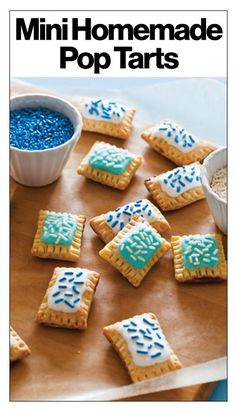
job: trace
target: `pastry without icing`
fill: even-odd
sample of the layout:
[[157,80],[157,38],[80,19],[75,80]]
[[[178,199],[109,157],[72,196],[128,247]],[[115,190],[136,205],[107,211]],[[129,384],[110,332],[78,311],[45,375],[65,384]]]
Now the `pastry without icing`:
[[158,208],[153,205],[149,200],[145,199],[140,199],[135,201],[116,208],[116,209],[92,218],[90,221],[90,225],[100,238],[106,243],[110,241],[117,235],[132,218],[136,213],[142,217],[152,225],[157,231],[161,233],[171,229],[167,221]]
[[196,235],[172,236],[171,239],[171,244],[174,256],[174,261],[175,277],[177,281],[184,282],[190,281],[197,282],[215,281],[226,280],[227,274],[226,263],[222,241],[222,238],[220,234],[203,234],[205,235],[195,234]]
[[43,258],[47,258],[71,261],[78,261],[80,254],[82,237],[85,221],[85,216],[68,213],[62,213],[45,210],[40,210],[39,212],[38,225],[31,251],[32,255]]
[[95,132],[119,138],[124,139],[128,138],[131,131],[133,118],[136,110],[134,108],[130,108],[113,101],[113,102],[108,101],[103,99],[95,98],[90,98],[86,98],[77,105],[83,119],[83,130],[88,131]]
[[104,142],[97,141],[92,147],[77,169],[77,173],[97,182],[122,190],[126,189],[137,170],[142,164],[144,160],[141,155],[134,155],[127,150]]
[[117,352],[127,368],[131,379],[134,383],[159,376],[178,369],[182,368],[182,365],[167,341],[158,321],[155,314],[149,313],[138,315],[105,327],[103,330],[105,336]]
[[186,165],[197,161],[201,161],[216,148],[205,141],[201,140],[179,124],[177,124],[172,121],[166,120],[142,132],[141,137],[154,149],[178,165]]
[[162,210],[166,211],[178,209],[194,202],[202,199],[205,197],[200,178],[200,163],[192,163],[192,164],[179,167],[159,175],[151,177],[145,180],[146,187],[155,201],[160,207]]
[[39,323],[49,326],[82,329],[87,329],[87,322],[90,308],[100,275],[96,272],[83,268],[75,267],[77,268],[56,267],[45,295],[35,319]]
[[27,345],[15,331],[11,326],[10,328],[10,361],[13,362],[23,358],[29,355],[31,352],[28,346]]
[[132,219],[99,253],[99,255],[117,269],[133,286],[138,287],[153,265],[158,261],[161,256],[167,252],[171,245],[146,221],[138,215],[134,215]]

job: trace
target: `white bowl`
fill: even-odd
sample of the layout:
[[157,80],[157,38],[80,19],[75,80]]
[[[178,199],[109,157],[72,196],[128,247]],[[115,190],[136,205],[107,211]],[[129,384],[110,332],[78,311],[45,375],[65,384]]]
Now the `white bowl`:
[[24,94],[11,98],[10,103],[10,110],[16,110],[31,107],[29,108],[44,107],[59,112],[69,118],[74,127],[74,135],[67,141],[61,145],[43,150],[33,150],[35,151],[22,150],[14,147],[10,147],[10,164],[11,176],[18,182],[24,185],[35,187],[48,185],[58,179],[61,174],[63,169],[66,164],[73,149],[81,135],[82,125],[82,118],[78,110],[71,104],[64,99],[45,94]]
[[219,197],[212,189],[210,186],[214,173],[219,169],[227,166],[227,147],[222,147],[212,153],[205,159],[201,168],[201,178],[203,187],[208,204],[216,224],[223,233],[227,235],[227,202]]

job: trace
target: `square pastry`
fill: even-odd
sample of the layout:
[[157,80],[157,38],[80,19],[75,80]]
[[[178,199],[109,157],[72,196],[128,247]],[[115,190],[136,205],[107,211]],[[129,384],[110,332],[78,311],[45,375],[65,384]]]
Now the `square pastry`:
[[131,131],[133,118],[135,114],[136,110],[120,104],[116,102],[112,102],[99,98],[90,98],[86,98],[77,105],[83,119],[83,130],[88,131],[95,132],[119,138],[124,139],[128,138]]
[[79,259],[81,246],[82,237],[85,221],[85,216],[67,213],[63,213],[45,210],[40,210],[39,212],[38,225],[31,251],[32,255],[43,258],[47,258],[71,261],[75,262]]
[[92,228],[102,240],[106,243],[110,242],[124,227],[132,218],[136,213],[142,217],[152,225],[157,231],[161,233],[171,229],[167,221],[158,208],[153,205],[149,200],[145,199],[139,199],[139,200],[132,202],[117,208],[113,211],[110,211],[105,214],[100,215],[91,219],[90,224]]
[[98,254],[107,261],[119,271],[134,287],[138,287],[151,268],[159,259],[164,253],[168,251],[170,247],[170,243],[165,240],[150,224],[138,215],[134,215],[132,219]]
[[201,161],[210,153],[215,150],[215,147],[195,136],[182,126],[171,121],[166,120],[142,132],[141,137],[150,144],[151,147],[178,165],[183,165],[190,164],[196,161]]
[[181,208],[196,201],[203,199],[205,197],[200,178],[200,163],[193,163],[193,164],[182,166],[159,175],[151,177],[145,180],[145,184],[151,195],[157,204],[165,211],[173,210]]
[[144,160],[142,156],[131,154],[128,150],[103,142],[96,141],[87,155],[82,161],[77,170],[78,174],[82,175],[97,182],[122,190],[126,189],[137,170],[142,164]]
[[96,272],[83,268],[78,267],[74,268],[57,267],[55,269],[47,290],[35,319],[37,323],[42,323],[49,326],[79,329],[87,329],[87,322],[90,308],[100,275]]
[[31,352],[29,348],[26,343],[22,340],[12,327],[10,327],[10,361],[13,362],[17,360],[21,359],[29,355]]
[[182,364],[174,353],[167,340],[154,313],[146,313],[141,315],[137,315],[131,318],[106,326],[102,331],[117,352],[127,368],[132,381],[133,383],[140,381],[156,377],[178,369],[182,368]]
[[227,274],[226,263],[222,241],[222,238],[220,234],[203,234],[205,235],[195,234],[197,235],[172,236],[171,241],[174,257],[174,261],[175,277],[177,281],[184,282],[190,281],[197,282],[215,281],[226,280]]

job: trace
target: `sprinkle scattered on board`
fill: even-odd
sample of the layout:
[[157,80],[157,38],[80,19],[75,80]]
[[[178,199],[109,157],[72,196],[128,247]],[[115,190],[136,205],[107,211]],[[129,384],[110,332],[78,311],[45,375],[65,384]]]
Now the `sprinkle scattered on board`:
[[10,144],[11,146],[19,149],[31,151],[38,150],[43,150],[55,147],[63,144],[73,137],[74,129],[72,122],[67,117],[60,113],[46,108],[27,108],[11,111],[10,116]]

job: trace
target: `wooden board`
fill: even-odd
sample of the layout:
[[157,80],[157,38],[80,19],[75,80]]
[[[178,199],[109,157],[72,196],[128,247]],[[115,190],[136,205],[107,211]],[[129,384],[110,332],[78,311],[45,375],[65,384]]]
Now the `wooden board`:
[[[152,150],[139,137],[140,129],[136,128],[128,142],[84,132],[61,177],[58,181],[46,187],[38,188],[28,188],[11,181],[11,313],[12,325],[31,348],[32,352],[31,356],[11,366],[11,400],[34,400],[57,399],[58,395],[84,393],[129,384],[130,381],[125,368],[116,354],[102,335],[103,326],[139,313],[151,311],[157,315],[170,343],[185,366],[209,360],[224,355],[226,347],[226,284],[179,284],[174,280],[172,255],[169,251],[152,269],[138,289],[134,288],[114,269],[99,257],[98,253],[103,244],[89,226],[88,220],[92,217],[139,198],[148,197],[143,182],[145,178],[174,168],[174,164]],[[34,323],[34,317],[40,304],[55,266],[65,266],[63,262],[30,257],[30,251],[36,227],[39,208],[85,214],[87,219],[82,246],[82,254],[77,266],[91,268],[101,273],[101,280],[96,293],[90,315],[88,329],[84,332],[40,326]],[[145,162],[125,192],[106,187],[77,175],[75,169],[96,139],[129,148],[131,152],[144,154]],[[205,199],[177,211],[164,213],[172,228],[172,234],[210,233],[217,231]],[[207,399],[215,384],[206,384],[132,398],[134,400],[202,400]]]

